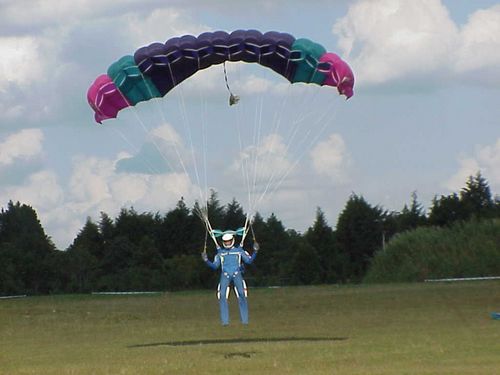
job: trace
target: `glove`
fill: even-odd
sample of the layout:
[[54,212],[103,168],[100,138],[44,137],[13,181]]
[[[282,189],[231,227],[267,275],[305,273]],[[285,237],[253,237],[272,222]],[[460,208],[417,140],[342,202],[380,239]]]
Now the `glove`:
[[207,262],[208,261],[208,257],[206,252],[202,252],[204,253],[201,253],[201,258],[202,256],[203,261]]
[[258,252],[260,249],[260,245],[256,242],[254,242],[253,246],[253,250],[256,252]]

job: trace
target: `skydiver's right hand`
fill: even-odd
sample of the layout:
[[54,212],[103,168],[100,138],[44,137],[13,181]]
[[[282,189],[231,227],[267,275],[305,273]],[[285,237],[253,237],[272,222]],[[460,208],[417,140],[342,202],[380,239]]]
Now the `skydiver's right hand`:
[[208,261],[208,257],[206,252],[202,252],[201,255],[201,256],[203,260],[203,261],[207,262]]

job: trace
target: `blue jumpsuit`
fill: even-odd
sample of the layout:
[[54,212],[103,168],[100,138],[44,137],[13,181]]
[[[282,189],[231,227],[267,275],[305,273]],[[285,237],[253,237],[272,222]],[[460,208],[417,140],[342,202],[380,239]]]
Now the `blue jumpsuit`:
[[232,281],[234,290],[238,299],[241,322],[248,325],[247,287],[242,275],[243,267],[242,263],[251,264],[255,258],[258,252],[254,252],[251,257],[243,248],[237,246],[229,249],[223,248],[218,248],[213,262],[206,260],[206,264],[211,268],[215,270],[221,267],[221,271],[220,280],[217,291],[217,297],[219,301],[221,322],[224,326],[229,324],[229,318],[228,299],[230,291],[230,286]]

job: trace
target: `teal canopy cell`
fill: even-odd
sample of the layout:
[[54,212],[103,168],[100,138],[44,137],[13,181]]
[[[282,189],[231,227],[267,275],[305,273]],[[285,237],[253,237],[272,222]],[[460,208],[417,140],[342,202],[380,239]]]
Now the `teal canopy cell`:
[[324,73],[318,71],[317,68],[318,62],[326,50],[323,46],[308,39],[304,38],[300,38],[295,41],[292,46],[292,51],[300,51],[301,56],[299,60],[296,61],[296,70],[292,82],[316,83],[314,84],[322,85],[326,77]]
[[146,101],[155,97],[161,97],[159,92],[149,77],[143,75],[142,73],[135,63],[133,56],[129,55],[124,56],[114,63],[110,65],[107,72],[108,76],[112,79],[116,86],[132,106],[142,101]]

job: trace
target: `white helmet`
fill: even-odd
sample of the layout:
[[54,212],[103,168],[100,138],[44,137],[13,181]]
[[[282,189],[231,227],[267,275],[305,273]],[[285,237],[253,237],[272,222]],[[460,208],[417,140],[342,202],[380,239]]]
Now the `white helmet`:
[[232,248],[235,242],[235,239],[233,234],[229,233],[225,233],[222,237],[222,240],[224,248],[228,249]]

